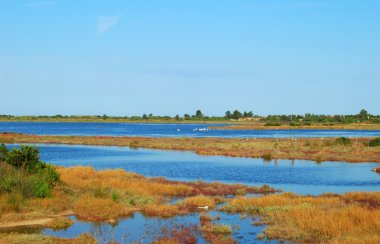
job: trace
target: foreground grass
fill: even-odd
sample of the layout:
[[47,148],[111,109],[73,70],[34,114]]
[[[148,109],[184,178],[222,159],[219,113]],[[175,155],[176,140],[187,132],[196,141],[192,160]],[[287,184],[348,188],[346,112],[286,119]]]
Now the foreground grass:
[[[53,219],[44,225],[53,228],[68,227],[72,223],[66,218],[62,217],[63,213],[71,213],[76,215],[80,218],[96,221],[115,221],[120,217],[127,216],[135,211],[140,211],[147,216],[171,217],[196,211],[198,207],[208,206],[209,209],[216,208],[218,203],[228,202],[221,210],[236,213],[241,213],[262,216],[262,221],[270,226],[265,231],[265,235],[270,238],[300,242],[327,243],[380,243],[380,192],[374,193],[351,193],[342,195],[326,194],[317,197],[307,196],[301,196],[289,193],[252,197],[238,196],[247,193],[274,193],[273,189],[267,186],[259,188],[240,185],[229,185],[220,183],[186,182],[171,181],[161,178],[149,178],[136,174],[117,169],[97,171],[90,167],[75,167],[69,168],[57,167],[61,181],[52,188],[52,196],[44,198],[23,198],[21,194],[16,199],[12,192],[7,192],[0,193],[0,227],[13,222],[49,218]],[[203,213],[200,218],[202,224],[200,228],[183,226],[167,230],[161,230],[164,234],[156,243],[181,243],[185,240],[195,240],[194,232],[199,232],[211,243],[236,243],[231,237],[232,230],[230,226],[213,224],[211,216]],[[39,235],[19,234],[0,234],[0,243],[92,243],[93,239],[87,236],[81,236],[75,239],[61,239]],[[171,197],[183,197],[184,199],[173,205],[169,204]],[[226,200],[226,195],[235,195],[232,199]],[[7,167],[4,163],[0,163],[0,169]]]
[[[223,199],[219,196],[247,193],[271,193],[275,190],[267,186],[261,187],[252,187],[241,185],[228,185],[220,183],[186,182],[171,181],[160,178],[149,178],[133,173],[126,172],[122,170],[109,170],[97,171],[90,167],[82,167],[64,168],[56,168],[60,175],[61,183],[54,187],[51,197],[43,198],[27,198],[20,194],[13,192],[0,192],[0,225],[16,221],[23,221],[33,219],[54,218],[61,213],[70,212],[76,214],[79,218],[96,221],[103,221],[112,220],[128,215],[137,210],[141,211],[147,215],[153,216],[168,217],[180,214],[185,214],[196,210],[196,207],[208,204],[212,207]],[[185,197],[184,201],[175,206],[165,205],[173,197]],[[0,171],[8,166],[0,161]]]
[[316,197],[302,196],[288,193],[254,198],[241,197],[230,200],[223,210],[234,213],[246,213],[264,216],[264,222],[270,226],[264,231],[268,238],[294,241],[299,242],[336,243],[380,243],[380,192],[376,193],[350,193],[342,195],[327,194]]
[[253,138],[249,139],[225,138],[156,138],[134,137],[85,136],[45,136],[29,135],[10,133],[2,133],[0,136],[0,142],[9,143],[50,143],[71,144],[94,145],[117,146],[128,146],[132,148],[145,148],[169,150],[183,150],[192,151],[204,155],[218,155],[240,157],[263,158],[267,160],[276,159],[297,159],[312,160],[317,162],[328,161],[361,162],[380,162],[380,146],[370,147],[369,142],[374,138],[353,138],[350,143],[342,143],[336,138],[307,138],[295,139],[291,138],[281,139],[257,139]]

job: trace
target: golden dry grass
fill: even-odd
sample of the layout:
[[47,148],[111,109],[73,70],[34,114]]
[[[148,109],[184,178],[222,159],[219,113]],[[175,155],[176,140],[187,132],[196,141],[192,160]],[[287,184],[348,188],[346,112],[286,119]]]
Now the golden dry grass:
[[261,158],[265,155],[270,155],[270,159],[300,159],[313,160],[318,162],[325,161],[366,162],[380,162],[380,147],[368,147],[368,143],[372,138],[354,138],[351,145],[342,145],[335,143],[336,138],[311,138],[293,139],[289,138],[285,139],[273,139],[269,138],[259,139],[252,138],[248,139],[226,138],[155,138],[133,137],[84,136],[46,136],[28,135],[8,133],[2,133],[0,136],[0,142],[11,143],[51,143],[72,144],[95,145],[118,146],[132,146],[136,148],[147,148],[169,150],[185,150],[194,152],[205,155],[220,155],[236,157],[244,157]]
[[256,198],[249,198],[243,197],[232,199],[224,209],[225,211],[234,212],[245,212],[263,215],[266,223],[270,225],[265,231],[266,235],[270,238],[290,240],[293,241],[327,243],[356,243],[379,243],[380,239],[380,192],[375,193],[352,193],[341,195],[328,194],[316,197],[306,196],[300,196],[292,194],[286,194],[267,196]]
[[189,212],[184,209],[180,209],[178,206],[174,205],[155,205],[151,204],[153,205],[148,205],[143,208],[144,212],[147,216],[154,217],[165,217],[163,218],[172,217],[181,214],[185,214]]
[[[273,192],[272,188],[266,187],[260,188],[241,185],[229,185],[220,183],[188,182],[171,181],[161,178],[149,178],[133,173],[118,169],[97,171],[90,167],[77,166],[69,168],[57,167],[57,171],[60,175],[61,183],[54,187],[51,198],[37,199],[39,198],[24,199],[20,196],[9,194],[0,194],[0,223],[22,220],[27,220],[46,217],[54,217],[64,212],[74,212],[79,218],[99,221],[108,220],[128,215],[132,212],[139,210],[150,216],[169,217],[179,214],[185,214],[197,207],[207,205],[211,208],[218,202],[224,199],[218,195],[242,194],[240,192]],[[176,206],[164,205],[173,197],[186,197],[184,203]]]
[[116,219],[120,217],[125,216],[130,213],[126,208],[126,207],[119,203],[114,202],[112,199],[107,199],[97,198],[89,196],[84,196],[79,199],[75,204],[74,209],[75,214],[80,218],[95,221],[99,221],[112,219]]

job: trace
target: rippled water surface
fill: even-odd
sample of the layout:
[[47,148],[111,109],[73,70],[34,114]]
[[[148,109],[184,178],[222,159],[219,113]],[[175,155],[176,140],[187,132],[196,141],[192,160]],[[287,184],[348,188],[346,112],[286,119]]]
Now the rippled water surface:
[[120,136],[135,136],[158,137],[229,137],[247,138],[300,137],[337,137],[342,136],[351,137],[380,136],[380,131],[350,130],[207,130],[208,126],[216,125],[218,124],[156,124],[122,123],[78,123],[52,122],[48,123],[44,122],[0,122],[0,132],[13,132],[29,134],[52,135],[97,135]]

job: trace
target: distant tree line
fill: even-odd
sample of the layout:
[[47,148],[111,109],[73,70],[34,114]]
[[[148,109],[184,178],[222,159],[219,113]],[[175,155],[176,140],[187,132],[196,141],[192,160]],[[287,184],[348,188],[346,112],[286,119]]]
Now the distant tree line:
[[244,111],[243,113],[239,112],[241,111],[235,110],[231,113],[230,111],[226,111],[225,114],[225,118],[229,119],[233,119],[237,120],[243,118],[251,118],[253,117],[253,113],[252,111],[246,112]]
[[149,120],[155,120],[170,121],[174,120],[178,121],[197,120],[219,121],[224,120],[234,120],[254,118],[269,125],[278,125],[282,123],[288,123],[291,125],[310,125],[313,123],[322,123],[326,124],[331,123],[343,123],[347,124],[352,123],[363,122],[380,123],[380,115],[373,115],[369,113],[363,108],[358,114],[350,115],[322,115],[307,113],[303,115],[298,115],[294,114],[288,115],[274,115],[262,116],[254,115],[252,111],[246,111],[242,112],[238,110],[230,111],[226,111],[224,116],[207,116],[200,110],[196,110],[194,114],[189,114],[170,116],[164,116],[154,115],[151,113],[140,116],[109,116],[105,114],[101,115],[87,116],[75,116],[59,115],[61,114],[50,116],[24,116],[0,115],[0,120],[37,120],[41,119],[52,120],[66,120],[70,121],[81,120],[85,120],[89,121],[94,120],[111,120],[124,119],[132,121]]
[[262,119],[262,121],[270,123],[295,123],[293,124],[301,123],[306,125],[313,123],[340,123],[347,124],[361,122],[369,122],[369,121],[377,123],[379,122],[380,116],[376,115],[369,114],[364,108],[358,114],[350,115],[319,115],[307,113],[303,115],[270,115]]

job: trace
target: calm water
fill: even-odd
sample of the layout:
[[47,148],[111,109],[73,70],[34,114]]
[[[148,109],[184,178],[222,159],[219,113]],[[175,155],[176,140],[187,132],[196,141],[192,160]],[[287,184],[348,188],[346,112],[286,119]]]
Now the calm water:
[[52,135],[89,135],[128,136],[163,137],[226,137],[251,138],[296,137],[338,137],[342,136],[349,137],[380,136],[380,131],[336,130],[246,130],[205,130],[209,126],[218,125],[216,124],[149,124],[127,123],[66,123],[56,122],[52,123],[36,122],[0,122],[0,132],[13,132],[29,134]]
[[254,185],[268,184],[281,189],[302,194],[319,194],[325,192],[342,193],[352,191],[380,191],[380,175],[369,170],[380,164],[372,163],[354,163],[324,162],[320,164],[311,161],[299,160],[280,160],[265,162],[261,159],[241,158],[236,158],[220,156],[204,156],[189,152],[142,149],[132,149],[125,147],[82,146],[70,145],[40,145],[42,160],[61,166],[90,165],[97,169],[116,168],[121,168],[127,171],[136,172],[150,177],[161,176],[171,179],[180,180],[194,180],[201,179],[207,181],[219,181],[229,183],[240,183]]

